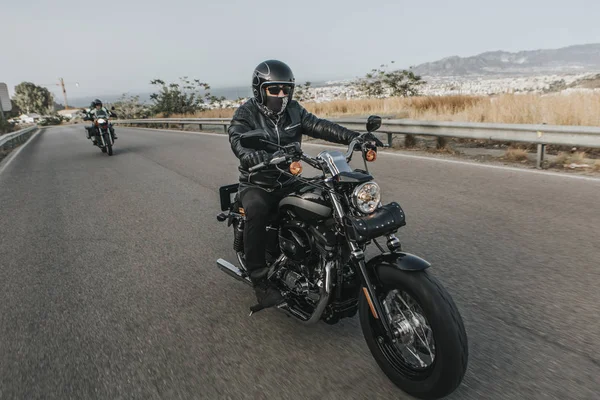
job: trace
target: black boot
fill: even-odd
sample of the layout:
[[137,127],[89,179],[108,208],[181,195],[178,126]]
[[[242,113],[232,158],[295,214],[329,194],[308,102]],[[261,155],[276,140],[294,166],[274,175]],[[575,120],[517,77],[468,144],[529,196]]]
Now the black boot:
[[251,311],[255,312],[265,308],[268,308],[276,306],[284,302],[284,298],[276,287],[269,282],[267,278],[268,268],[265,267],[251,272],[249,277],[253,284],[254,289],[258,302],[256,306],[251,307]]

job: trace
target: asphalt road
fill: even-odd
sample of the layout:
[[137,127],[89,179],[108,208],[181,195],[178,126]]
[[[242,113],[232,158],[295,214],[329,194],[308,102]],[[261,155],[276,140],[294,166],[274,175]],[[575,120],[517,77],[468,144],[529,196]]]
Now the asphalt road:
[[[372,359],[355,318],[331,327],[322,323],[308,328],[272,309],[248,318],[248,307],[255,303],[251,289],[218,270],[215,261],[219,256],[233,260],[230,230],[216,220],[219,186],[237,181],[236,161],[224,137],[120,128],[113,158],[106,156],[85,139],[83,126],[49,128],[33,138],[0,175],[0,399],[183,398],[234,399],[409,399],[388,381]],[[452,294],[464,318],[469,338],[470,362],[464,382],[451,399],[599,399],[600,384],[600,181],[588,180],[382,154],[371,169],[382,187],[385,201],[398,200],[406,211],[408,224],[399,234],[405,249],[433,262],[433,272]],[[306,145],[306,151],[315,155],[319,147]]]

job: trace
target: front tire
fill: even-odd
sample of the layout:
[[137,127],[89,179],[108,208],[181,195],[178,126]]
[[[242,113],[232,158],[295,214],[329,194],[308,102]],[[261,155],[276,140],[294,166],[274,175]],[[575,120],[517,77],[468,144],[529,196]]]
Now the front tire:
[[104,134],[104,138],[106,145],[108,155],[111,156],[113,155],[113,150],[109,135],[110,134],[106,133]]
[[384,312],[393,316],[392,327],[399,332],[396,343],[389,343],[374,317],[364,293],[360,297],[359,305],[361,325],[366,342],[373,356],[382,370],[393,383],[406,393],[421,399],[437,399],[449,395],[460,385],[466,371],[468,359],[468,346],[467,337],[463,322],[458,310],[450,295],[436,279],[425,271],[402,271],[392,267],[382,265],[375,268],[379,283],[374,282],[378,298]]

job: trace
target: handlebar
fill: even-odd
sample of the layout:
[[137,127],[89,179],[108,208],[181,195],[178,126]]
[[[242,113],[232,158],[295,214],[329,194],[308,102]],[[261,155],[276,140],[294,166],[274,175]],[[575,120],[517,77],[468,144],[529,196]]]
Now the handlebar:
[[[322,165],[319,160],[309,156],[304,153],[297,147],[297,148],[293,145],[283,146],[281,151],[285,154],[275,156],[270,160],[261,163],[247,169],[251,173],[257,171],[271,165],[275,165],[295,158],[304,161],[313,167],[318,168]],[[389,145],[384,144],[375,136],[371,133],[363,133],[352,140],[348,147],[348,150],[345,156],[347,161],[349,162],[353,154],[357,150],[357,145],[364,145],[368,141],[374,142],[376,147],[389,147]],[[296,151],[300,150],[300,154]]]
[[287,160],[288,156],[280,156],[278,157],[272,158],[271,160],[263,162],[254,166],[250,168],[249,167],[249,172],[253,172],[257,170],[261,169],[267,166],[272,165],[278,164],[282,162]]

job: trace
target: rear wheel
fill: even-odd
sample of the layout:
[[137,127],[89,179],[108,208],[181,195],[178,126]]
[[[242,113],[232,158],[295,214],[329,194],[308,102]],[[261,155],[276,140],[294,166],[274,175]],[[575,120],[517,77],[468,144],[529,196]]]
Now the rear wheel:
[[376,270],[381,283],[376,288],[378,298],[394,333],[394,342],[389,341],[374,316],[363,291],[359,304],[361,326],[369,349],[380,367],[392,382],[405,392],[422,399],[436,399],[449,395],[460,385],[466,370],[468,358],[468,346],[466,334],[462,319],[450,295],[436,279],[425,271],[403,271],[387,266],[377,266]]

